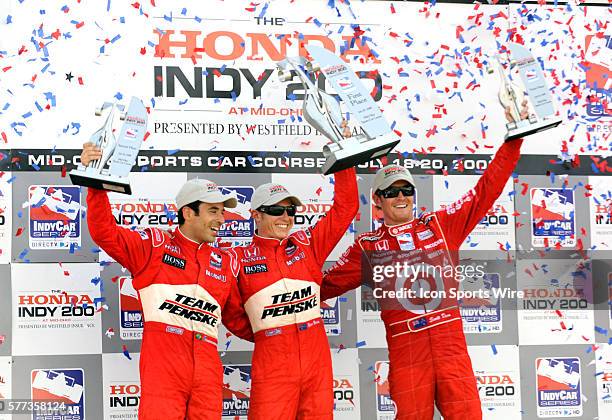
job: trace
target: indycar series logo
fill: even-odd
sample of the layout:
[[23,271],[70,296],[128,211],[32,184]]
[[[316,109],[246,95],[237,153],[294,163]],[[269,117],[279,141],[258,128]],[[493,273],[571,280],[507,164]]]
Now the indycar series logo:
[[32,415],[32,420],[47,420],[51,418],[55,420],[85,420],[84,389],[84,373],[82,369],[61,368],[52,370],[42,369],[36,369],[31,371],[31,395],[33,400],[47,400],[56,401],[63,404],[63,408],[57,410],[53,409],[35,412]]
[[612,96],[611,92],[612,84],[612,73],[611,69],[612,57],[612,35],[605,35],[601,37],[593,35],[588,35],[585,39],[585,59],[581,66],[585,71],[587,89],[590,89],[590,93],[587,97],[587,114],[592,117],[612,117]]
[[536,365],[537,415],[542,418],[559,417],[579,417],[583,415],[582,402],[581,377],[580,359],[577,357],[570,357],[566,358],[536,358]]
[[572,189],[552,188],[531,188],[531,206],[532,246],[537,247],[573,247],[576,243],[575,235],[576,231],[575,224],[575,208],[574,193]]
[[222,419],[232,419],[247,416],[250,403],[251,377],[251,365],[240,365],[223,365],[223,404]]
[[389,361],[376,361],[374,367],[376,390],[376,404],[377,420],[390,420],[395,418],[395,404],[391,398],[390,393],[390,386],[388,378],[389,374]]
[[493,292],[500,289],[500,277],[499,273],[486,273],[481,277],[474,277],[459,284],[463,291],[474,291],[483,290],[488,291],[487,298],[480,297],[476,294],[471,297],[463,298],[459,301],[464,333],[498,333],[502,331],[502,315],[501,298]]
[[327,335],[330,336],[337,336],[341,334],[341,323],[339,310],[340,308],[340,298],[336,297],[337,298],[332,298],[325,301],[321,302],[321,316],[323,320]]
[[28,191],[29,215],[29,245],[31,249],[70,249],[81,246],[81,227],[80,212],[81,208],[80,195],[80,186],[51,186],[31,185]]
[[254,188],[250,186],[231,186],[227,187],[220,187],[221,192],[226,195],[232,195],[236,197],[237,201],[237,207],[233,208],[226,208],[224,212],[225,218],[225,222],[218,232],[218,240],[222,246],[242,246],[250,243],[255,230],[255,225],[250,213],[251,205],[251,199],[254,192]]
[[120,335],[123,340],[138,340],[142,339],[144,321],[142,309],[137,292],[133,286],[133,278],[126,276],[120,276],[118,280],[119,294],[120,322]]

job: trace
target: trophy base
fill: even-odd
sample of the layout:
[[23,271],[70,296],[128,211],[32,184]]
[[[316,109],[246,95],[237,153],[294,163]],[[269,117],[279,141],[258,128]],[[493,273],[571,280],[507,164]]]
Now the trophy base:
[[552,118],[539,121],[533,123],[528,120],[524,120],[524,124],[522,126],[523,121],[521,121],[517,124],[511,124],[515,127],[509,129],[504,138],[505,141],[509,141],[525,137],[538,132],[553,128],[557,126],[562,122],[562,118]]
[[69,172],[70,179],[74,185],[76,185],[93,188],[101,190],[126,194],[131,195],[131,187],[127,178],[123,178],[99,174],[89,174],[81,170],[75,169]]
[[383,136],[375,139],[368,139],[362,136],[363,142],[358,138],[353,138],[342,140],[341,145],[333,144],[324,146],[323,151],[326,161],[322,168],[323,173],[326,175],[333,173],[365,163],[377,158],[387,155],[400,141],[400,139],[394,139],[390,140]]

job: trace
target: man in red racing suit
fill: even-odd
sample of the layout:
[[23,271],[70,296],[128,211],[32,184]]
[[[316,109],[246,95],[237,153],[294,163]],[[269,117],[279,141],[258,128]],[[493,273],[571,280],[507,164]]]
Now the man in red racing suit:
[[[87,224],[93,240],[112,257],[132,273],[134,287],[138,292],[144,315],[144,330],[140,356],[141,397],[138,418],[142,420],[217,420],[221,418],[223,377],[222,366],[217,349],[218,327],[221,321],[231,332],[245,339],[253,340],[248,318],[242,306],[236,280],[238,263],[232,255],[207,243],[216,235],[215,231],[223,222],[223,206],[235,207],[235,199],[222,195],[214,183],[204,180],[191,180],[185,184],[177,197],[177,206],[182,213],[179,218],[180,226],[169,233],[153,228],[137,231],[117,226],[105,191],[89,188],[87,198]],[[195,215],[193,209],[181,209],[198,202],[200,213],[215,211],[209,224],[202,223],[203,214]],[[207,229],[208,239],[193,240],[186,236],[190,223],[195,232]],[[97,156],[88,142],[85,146],[81,161],[86,164]],[[183,214],[190,213],[185,222]]]
[[252,362],[252,382],[249,412],[249,419],[256,420],[333,419],[333,381],[330,350],[320,311],[320,286],[322,278],[322,267],[326,259],[348,228],[358,210],[356,174],[354,168],[335,173],[334,202],[328,213],[311,228],[290,233],[296,209],[301,203],[280,184],[264,184],[254,192],[251,204],[258,230],[249,246],[233,248],[241,267],[238,279],[239,289],[254,333],[255,345]]
[[[340,295],[360,285],[362,278],[362,253],[371,266],[373,256],[378,253],[384,259],[386,253],[402,254],[414,264],[425,263],[432,265],[457,265],[459,246],[487,213],[501,193],[519,158],[522,139],[504,143],[476,186],[457,202],[443,209],[412,219],[412,197],[415,185],[410,174],[404,167],[388,166],[378,171],[373,190],[380,194],[376,199],[385,216],[385,224],[375,231],[362,234],[333,267],[324,274],[321,296],[323,300]],[[391,396],[397,406],[397,419],[432,419],[434,401],[445,419],[478,419],[482,417],[480,400],[464,335],[457,301],[447,296],[445,300],[405,300],[401,303],[381,305],[381,316],[385,325],[390,364],[389,380]],[[445,279],[442,284],[434,280],[427,288],[438,290],[458,285]],[[406,288],[410,289],[410,283],[405,283]]]

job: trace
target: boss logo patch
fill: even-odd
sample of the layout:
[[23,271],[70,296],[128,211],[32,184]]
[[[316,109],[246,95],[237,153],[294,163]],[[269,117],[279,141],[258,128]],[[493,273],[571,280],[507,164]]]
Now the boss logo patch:
[[268,272],[268,269],[266,264],[254,264],[256,265],[244,266],[244,273],[247,275],[261,273]]
[[185,270],[186,264],[186,260],[164,253],[164,255],[162,261],[164,263],[180,269]]

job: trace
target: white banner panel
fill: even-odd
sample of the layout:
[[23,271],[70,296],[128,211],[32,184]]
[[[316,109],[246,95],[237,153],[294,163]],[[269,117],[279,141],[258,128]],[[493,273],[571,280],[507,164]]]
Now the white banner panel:
[[[9,143],[27,147],[79,147],[102,123],[92,112],[105,101],[124,100],[133,95],[140,96],[151,111],[145,147],[164,149],[320,151],[327,140],[308,126],[301,116],[301,84],[279,82],[274,64],[286,56],[306,55],[304,45],[320,45],[333,51],[351,65],[384,112],[385,117],[402,140],[397,149],[402,152],[417,150],[470,153],[484,146],[499,145],[505,132],[503,110],[498,101],[499,75],[486,72],[493,57],[511,42],[523,42],[540,62],[560,115],[567,121],[557,128],[535,136],[525,146],[526,153],[573,153],[582,149],[593,154],[606,133],[604,124],[594,120],[608,111],[593,106],[587,95],[578,93],[570,81],[587,80],[585,91],[605,97],[608,49],[598,39],[592,41],[598,22],[607,20],[606,8],[551,7],[544,10],[535,5],[492,6],[448,4],[433,6],[420,3],[357,2],[329,7],[325,1],[303,1],[301,8],[286,0],[247,5],[231,1],[221,7],[211,7],[209,2],[191,2],[179,5],[168,0],[136,6],[120,2],[71,5],[67,14],[60,7],[45,11],[45,25],[34,33],[28,28],[40,26],[39,8],[20,9],[19,25],[6,25],[5,35],[19,45],[33,46],[10,58],[2,78],[11,91],[0,96],[0,103],[10,103],[1,128]],[[574,32],[568,37],[563,23],[570,22]],[[333,93],[322,79],[320,85]]]
[[370,288],[361,287],[356,289],[356,301],[357,313],[356,317],[357,323],[357,332],[358,340],[357,347],[372,348],[386,348],[385,328],[380,315],[380,307]]
[[508,345],[497,345],[493,346],[469,346],[467,351],[470,355],[481,401],[484,419],[496,419],[505,420],[522,418],[521,407],[521,385],[519,351],[518,346]]
[[349,420],[361,418],[360,409],[359,377],[360,363],[359,357],[357,349],[344,349],[340,350],[332,349],[333,377],[334,407],[334,419],[343,420]]
[[140,401],[140,386],[139,369],[140,353],[129,353],[131,360],[123,354],[119,353],[107,354],[102,355],[103,376],[104,420],[125,420],[132,419],[136,420]]
[[596,350],[596,370],[597,392],[599,416],[601,418],[608,418],[612,417],[612,344],[600,344]]
[[11,264],[12,296],[12,310],[13,355],[34,355],[45,354],[49,355],[86,354],[101,353],[101,315],[99,265],[95,263],[69,263],[27,264]]
[[579,261],[565,260],[517,260],[517,290],[524,293],[524,298],[517,301],[519,329],[519,343],[532,345],[569,344],[588,344],[594,342],[594,329],[593,298],[590,268]]
[[[515,250],[514,203],[513,196],[509,194],[513,191],[513,179],[511,178],[506,184],[500,196],[493,205],[487,215],[475,228],[462,244],[459,250],[495,250],[499,249],[510,250]],[[442,177],[433,177],[434,207],[436,209],[452,204],[473,188],[474,188],[480,176],[462,175],[450,175]]]

